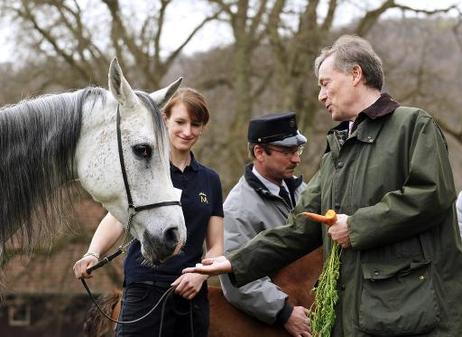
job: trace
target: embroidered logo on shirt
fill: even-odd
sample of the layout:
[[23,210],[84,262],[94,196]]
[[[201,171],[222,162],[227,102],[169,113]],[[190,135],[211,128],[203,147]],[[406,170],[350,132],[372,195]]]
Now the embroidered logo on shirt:
[[199,194],[200,200],[201,203],[205,203],[208,204],[208,201],[207,196],[204,192],[200,192]]

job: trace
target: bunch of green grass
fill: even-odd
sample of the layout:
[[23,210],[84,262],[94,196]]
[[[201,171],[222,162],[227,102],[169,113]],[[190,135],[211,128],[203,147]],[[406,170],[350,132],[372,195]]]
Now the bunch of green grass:
[[310,311],[311,332],[313,337],[330,337],[332,329],[335,323],[335,306],[338,300],[337,283],[340,272],[340,263],[341,249],[337,243],[333,242],[332,248],[325,267],[322,272],[317,286],[314,290],[315,294],[315,300]]

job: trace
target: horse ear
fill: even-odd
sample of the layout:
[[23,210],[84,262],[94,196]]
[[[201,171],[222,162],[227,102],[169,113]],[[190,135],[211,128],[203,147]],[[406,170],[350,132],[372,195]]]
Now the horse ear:
[[111,62],[109,69],[108,78],[108,82],[109,88],[115,99],[123,106],[128,106],[130,107],[136,105],[137,99],[135,94],[130,85],[124,76],[121,68],[116,57]]
[[177,90],[181,83],[183,79],[182,76],[175,81],[166,87],[162,89],[160,89],[150,94],[150,97],[153,99],[160,109],[165,105]]

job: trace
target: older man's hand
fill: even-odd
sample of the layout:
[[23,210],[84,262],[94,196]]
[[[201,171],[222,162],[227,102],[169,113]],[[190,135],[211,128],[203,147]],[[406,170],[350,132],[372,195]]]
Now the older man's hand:
[[337,214],[337,220],[334,224],[329,227],[328,232],[332,240],[336,242],[343,248],[347,248],[351,246],[351,242],[350,241],[347,220],[349,215],[343,214]]
[[215,257],[203,259],[201,264],[198,264],[194,267],[185,268],[181,273],[197,273],[204,274],[212,276],[232,272],[232,267],[230,261],[224,256]]

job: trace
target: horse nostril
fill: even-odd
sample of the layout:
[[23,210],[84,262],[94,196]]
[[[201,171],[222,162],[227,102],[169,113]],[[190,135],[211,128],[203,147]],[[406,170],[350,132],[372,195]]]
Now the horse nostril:
[[173,227],[166,229],[164,232],[164,238],[166,245],[170,245],[175,246],[178,242],[179,238],[179,234],[178,227]]
[[145,230],[144,235],[143,233],[142,247],[144,251],[143,256],[148,260],[155,264],[163,261],[167,258],[173,255],[177,255],[182,246],[182,242],[180,245],[180,234],[177,226],[173,226],[164,230],[161,235],[154,235]]

